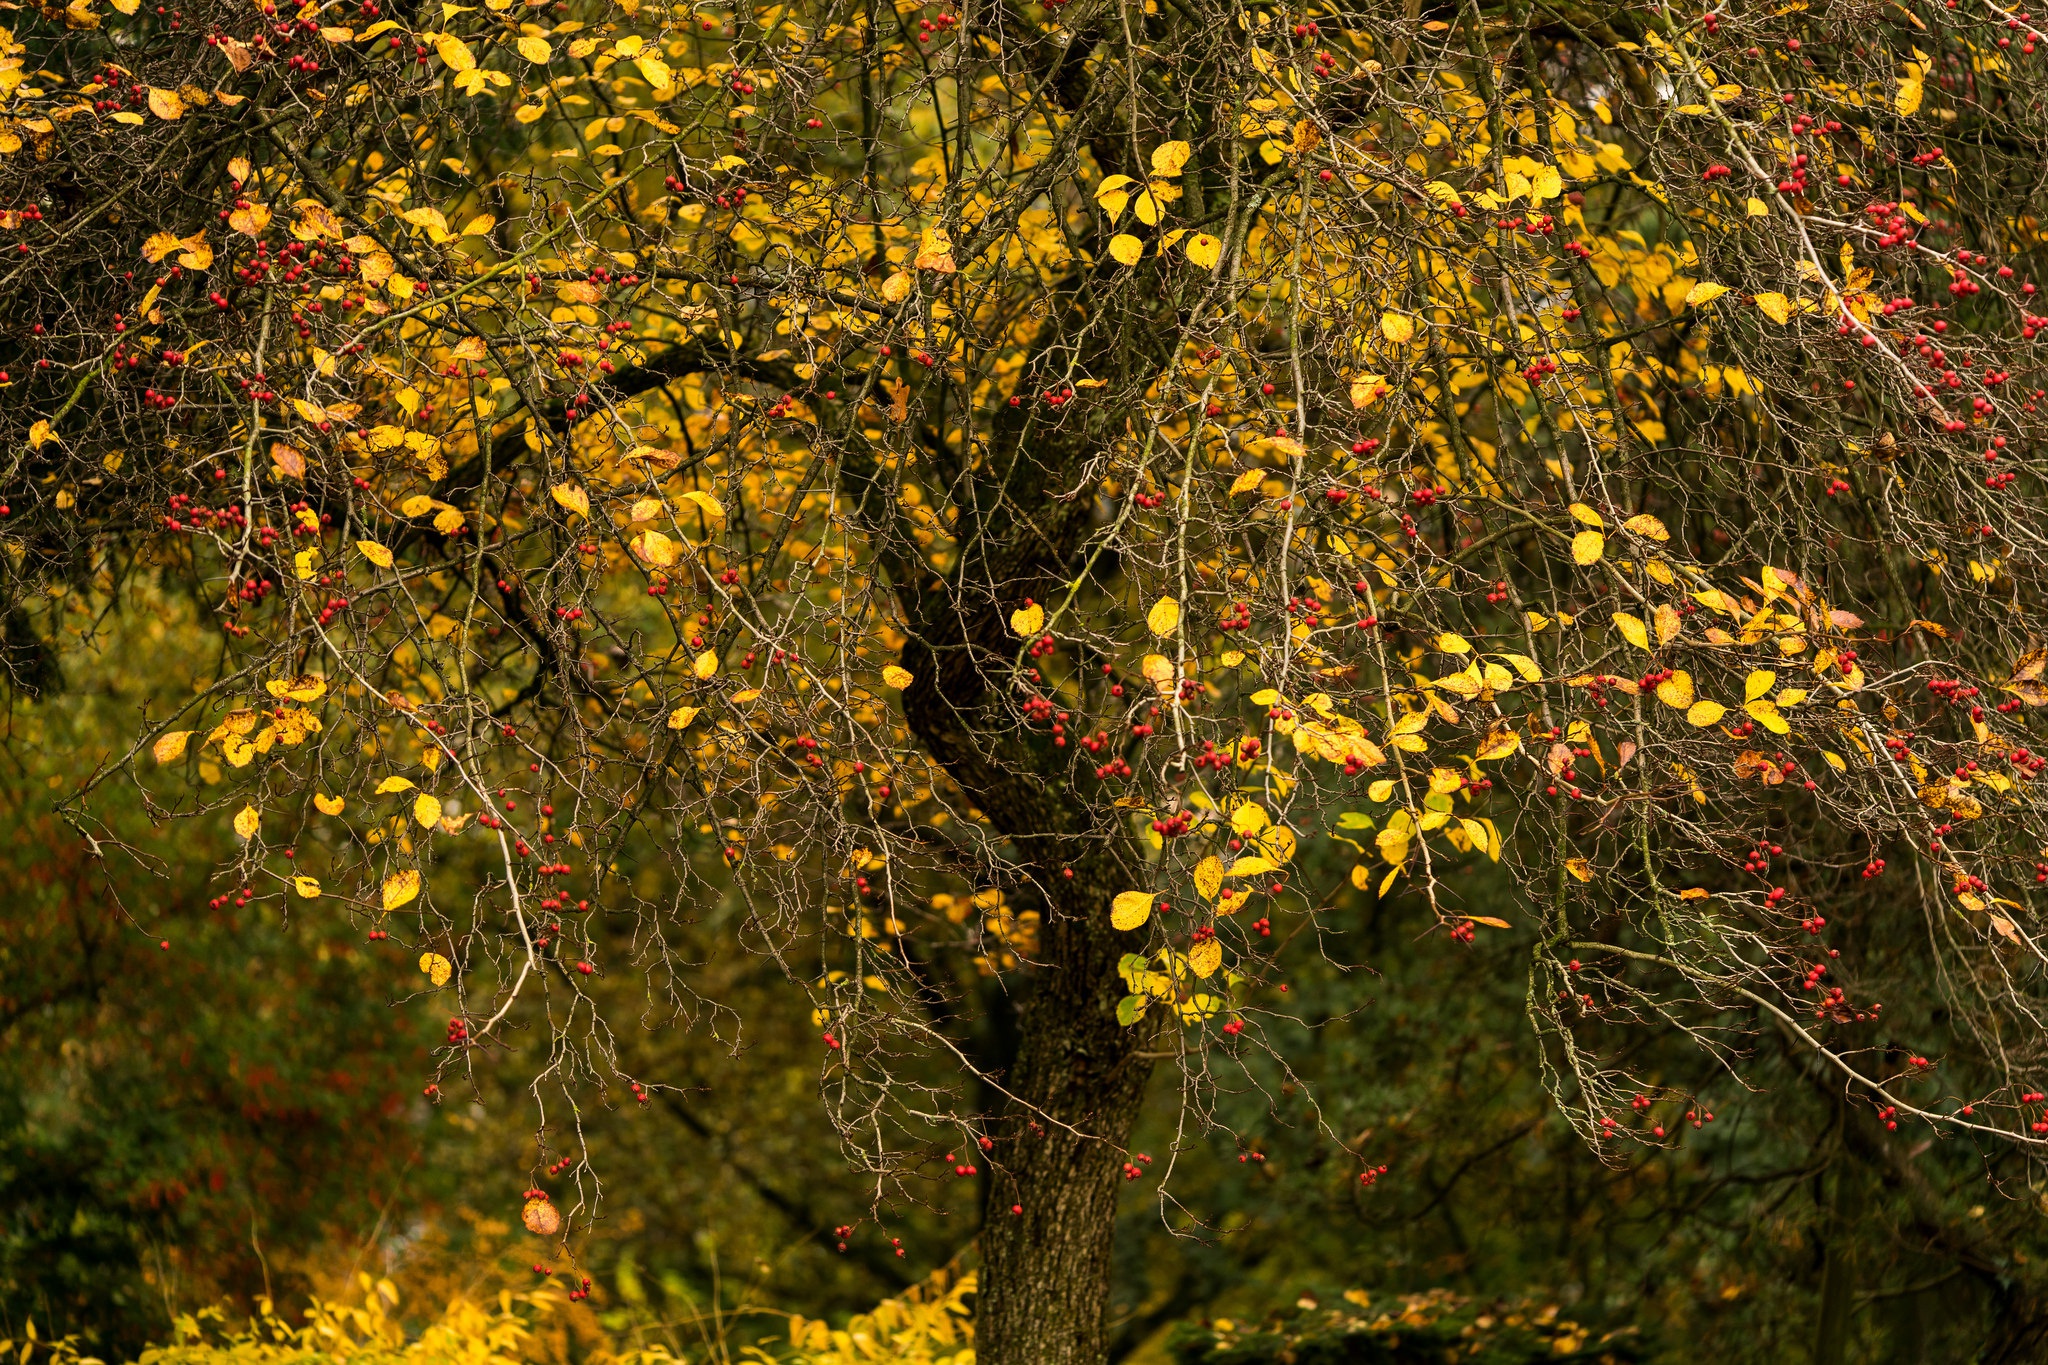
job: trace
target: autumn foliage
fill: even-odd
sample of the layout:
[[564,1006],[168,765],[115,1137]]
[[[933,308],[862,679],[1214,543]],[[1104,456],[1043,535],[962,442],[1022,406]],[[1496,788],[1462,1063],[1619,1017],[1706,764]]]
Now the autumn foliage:
[[[632,1068],[618,1030],[667,1026],[730,1042],[739,1022],[705,989],[685,931],[715,918],[731,951],[770,954],[808,998],[823,1096],[879,1205],[967,1175],[987,1181],[977,1348],[988,1361],[1097,1359],[1116,1190],[1157,1173],[1124,1146],[1153,1067],[1175,1067],[1191,1136],[1292,1036],[1289,964],[1363,903],[1415,897],[1437,926],[1416,953],[1510,932],[1528,940],[1527,1013],[1556,1105],[1601,1152],[1676,1142],[1768,1042],[1867,1126],[2032,1156],[2048,1142],[2037,885],[2048,881],[2033,710],[2045,702],[2037,285],[2043,75],[2031,21],[1991,5],[1282,7],[1179,1],[707,7],[593,0],[147,6],[17,11],[0,78],[0,355],[6,658],[22,690],[47,676],[51,584],[113,600],[145,581],[190,595],[221,633],[212,680],[75,786],[65,810],[99,856],[122,852],[94,812],[110,783],[136,784],[163,818],[232,827],[215,895],[350,922],[452,1016],[425,1093],[439,1099],[508,1052],[548,1134],[663,1095],[666,1077]],[[596,1172],[542,1149],[531,1178],[566,1237],[596,1214]],[[1637,1031],[1683,1032],[1701,1051],[1693,1082],[1632,1072]],[[1511,919],[1469,901],[1471,868],[1498,863],[1518,890]],[[595,1007],[596,975],[640,980],[637,1017]],[[1369,1184],[1389,1160],[1328,1132]],[[135,924],[176,951],[176,922]]]

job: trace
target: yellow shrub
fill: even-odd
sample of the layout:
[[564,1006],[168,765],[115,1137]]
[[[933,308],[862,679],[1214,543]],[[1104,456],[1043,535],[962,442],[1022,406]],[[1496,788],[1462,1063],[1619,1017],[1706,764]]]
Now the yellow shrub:
[[[826,1323],[793,1315],[791,1322],[792,1365],[973,1365],[971,1314],[966,1302],[975,1292],[975,1276],[970,1272],[948,1286],[948,1275],[943,1271],[899,1297],[882,1301],[872,1312],[852,1318],[844,1329],[833,1329]],[[776,1359],[755,1350],[752,1357],[764,1362]]]

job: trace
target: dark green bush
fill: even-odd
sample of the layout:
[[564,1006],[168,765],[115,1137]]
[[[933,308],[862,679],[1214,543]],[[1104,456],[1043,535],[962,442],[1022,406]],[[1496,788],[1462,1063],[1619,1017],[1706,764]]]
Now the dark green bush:
[[1587,1365],[1614,1365],[1646,1359],[1644,1343],[1633,1327],[1594,1327],[1569,1316],[1555,1304],[1486,1302],[1442,1291],[1406,1296],[1376,1304],[1355,1290],[1341,1308],[1299,1308],[1282,1318],[1253,1326],[1220,1319],[1205,1326],[1183,1325],[1169,1343],[1176,1365],[1450,1365],[1532,1365],[1536,1362],[1583,1362]]

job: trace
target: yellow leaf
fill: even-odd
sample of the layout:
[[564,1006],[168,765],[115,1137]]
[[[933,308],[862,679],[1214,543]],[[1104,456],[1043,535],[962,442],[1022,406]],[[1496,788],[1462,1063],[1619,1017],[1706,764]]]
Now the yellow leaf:
[[1718,723],[1726,713],[1726,708],[1719,703],[1709,700],[1699,700],[1692,704],[1687,713],[1687,721],[1696,727],[1705,728]]
[[1847,764],[1841,755],[1831,751],[1821,750],[1822,756],[1833,769],[1838,772],[1847,772]]
[[517,40],[516,47],[521,56],[531,63],[545,64],[551,61],[553,53],[548,43],[538,36],[524,35]]
[[1142,891],[1128,891],[1118,894],[1113,900],[1111,918],[1112,926],[1119,931],[1127,931],[1142,926],[1151,916],[1153,899],[1149,893]]
[[1650,648],[1648,633],[1645,623],[1639,618],[1629,613],[1615,612],[1611,618],[1614,624],[1626,640],[1637,648],[1646,650]]
[[1697,306],[1705,304],[1728,292],[1728,286],[1713,282],[1703,280],[1694,284],[1687,293],[1683,303],[1688,306]]
[[1229,491],[1229,496],[1235,496],[1258,488],[1267,476],[1268,471],[1261,467],[1254,467],[1239,474],[1233,481]]
[[233,826],[235,833],[244,840],[253,839],[260,825],[260,812],[252,805],[247,805],[234,817]]
[[415,785],[411,780],[398,775],[392,775],[383,779],[375,790],[375,794],[380,795],[391,794],[412,789]]
[[1752,196],[1746,200],[1745,209],[1746,215],[1752,217],[1759,217],[1768,216],[1769,210],[1767,205],[1759,198]]
[[554,485],[550,490],[552,498],[558,505],[587,519],[590,514],[590,506],[587,492],[579,486],[567,482]]
[[476,64],[473,55],[460,39],[453,35],[444,33],[435,38],[435,50],[440,59],[452,70],[459,72],[475,69]]
[[1211,855],[1201,860],[1193,870],[1193,882],[1196,889],[1205,899],[1214,900],[1223,885],[1223,866],[1219,856]]
[[700,708],[693,706],[681,706],[672,711],[667,718],[667,728],[671,730],[681,730],[687,727],[700,712]]
[[165,89],[152,88],[148,91],[147,103],[151,112],[159,118],[167,121],[181,119],[185,111],[184,103],[176,91]]
[[637,59],[636,64],[642,76],[653,89],[658,90],[667,89],[674,85],[674,77],[672,69],[664,62],[650,55],[643,55]]
[[913,263],[916,268],[930,270],[940,273],[956,273],[957,267],[951,255],[949,236],[941,226],[933,225],[925,228],[921,234],[920,245]]
[[380,568],[390,568],[394,561],[390,550],[375,541],[360,540],[356,542],[356,547],[370,563]]
[[312,876],[299,875],[292,879],[295,892],[303,899],[316,899],[320,897],[322,888],[318,880]]
[[697,508],[714,527],[722,528],[726,521],[726,512],[722,504],[709,493],[693,489],[682,494],[682,500]]
[[1119,233],[1112,238],[1109,244],[1110,256],[1124,266],[1134,266],[1142,259],[1144,247],[1140,239],[1129,234]]
[[1044,612],[1042,607],[1034,603],[1013,612],[1010,618],[1010,624],[1013,631],[1021,636],[1035,636],[1041,629],[1044,623]]
[[1689,673],[1676,670],[1670,678],[1656,686],[1656,695],[1661,702],[1675,709],[1688,710],[1695,700],[1693,683]]
[[1907,75],[1900,79],[1894,98],[1894,108],[1899,115],[1909,116],[1918,112],[1924,97],[1924,69],[1916,63],[1906,63]]
[[1747,702],[1744,707],[1745,712],[1772,733],[1777,734],[1789,733],[1790,726],[1776,705],[1768,699],[1759,698]]
[[717,673],[720,662],[718,654],[712,650],[705,650],[697,655],[692,664],[693,675],[700,680],[708,680]]
[[161,764],[175,761],[184,755],[191,731],[173,731],[160,736],[153,745],[152,752],[155,761]]
[[1581,882],[1590,882],[1593,874],[1590,864],[1584,858],[1575,857],[1565,860],[1564,867],[1575,878]]
[[1383,313],[1380,322],[1380,329],[1386,340],[1395,344],[1405,344],[1413,337],[1415,330],[1414,320],[1403,314],[1389,310]]
[[1596,563],[1603,557],[1605,545],[1604,537],[1599,531],[1587,530],[1575,534],[1572,544],[1572,556],[1576,564],[1586,566]]
[[1384,375],[1362,375],[1352,381],[1349,391],[1349,397],[1355,409],[1362,409],[1376,401],[1388,391]]
[[1755,294],[1754,299],[1756,307],[1774,322],[1780,325],[1788,324],[1791,311],[1791,303],[1785,294],[1775,292]]
[[1768,670],[1754,670],[1745,679],[1745,701],[1757,699],[1772,689],[1777,679],[1775,672]]
[[1490,761],[1505,757],[1515,752],[1520,746],[1520,737],[1516,731],[1503,724],[1498,725],[1483,738],[1475,752],[1475,758],[1480,761]]
[[420,825],[430,827],[437,823],[441,817],[442,805],[439,799],[429,794],[422,793],[415,801],[413,809],[414,816]]
[[1574,520],[1596,529],[1605,530],[1605,520],[1597,511],[1583,503],[1572,503],[1567,510]]
[[421,882],[420,873],[413,868],[387,875],[382,885],[381,900],[383,911],[391,911],[413,900],[419,893]]
[[1147,626],[1154,635],[1164,637],[1174,634],[1180,619],[1180,604],[1172,597],[1162,597],[1151,608],[1147,617]]
[[1208,233],[1196,232],[1184,239],[1183,250],[1189,261],[1200,268],[1213,270],[1220,260],[1222,248],[1221,240]]
[[1151,156],[1151,174],[1158,178],[1172,178],[1180,175],[1193,150],[1188,142],[1175,140],[1164,143],[1154,150]]
[[642,532],[629,542],[630,548],[647,563],[656,567],[665,567],[673,565],[678,557],[674,543],[662,533],[651,529]]
[[1624,527],[1635,535],[1659,542],[1669,541],[1669,532],[1661,520],[1648,514],[1642,514],[1626,520]]
[[1682,627],[1682,620],[1675,608],[1667,604],[1659,604],[1654,608],[1653,615],[1657,643],[1661,646],[1667,643],[1679,633]]
[[914,676],[907,670],[897,665],[891,664],[882,668],[882,678],[886,685],[893,689],[900,691],[909,687],[914,682]]
[[39,449],[44,445],[56,440],[50,421],[38,420],[30,426],[27,439],[31,449]]
[[[434,987],[444,986],[452,975],[452,965],[448,959],[437,953],[428,952],[423,954],[418,961],[419,970],[428,977]],[[413,876],[416,882],[418,874],[405,874]],[[389,900],[387,882],[387,902]]]
[[345,803],[342,798],[316,794],[314,798],[314,804],[321,813],[331,816],[340,815],[344,809]]
[[1186,957],[1190,967],[1196,977],[1205,979],[1213,975],[1222,964],[1222,949],[1219,941],[1212,937],[1193,946]]

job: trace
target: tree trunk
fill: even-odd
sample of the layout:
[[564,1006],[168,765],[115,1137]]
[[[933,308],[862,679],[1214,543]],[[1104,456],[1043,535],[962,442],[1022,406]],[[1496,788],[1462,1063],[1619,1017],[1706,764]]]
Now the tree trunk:
[[1121,990],[1114,967],[1120,948],[1106,922],[1107,888],[1054,908],[1042,937],[1048,961],[1023,1012],[1021,1050],[1012,1077],[1010,1106],[981,1240],[983,1267],[976,1314],[977,1365],[1101,1365],[1107,1355],[1111,1254],[1123,1163],[1153,1063],[1140,1053],[1152,1030],[1117,1025],[1114,1006]]

